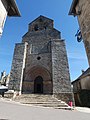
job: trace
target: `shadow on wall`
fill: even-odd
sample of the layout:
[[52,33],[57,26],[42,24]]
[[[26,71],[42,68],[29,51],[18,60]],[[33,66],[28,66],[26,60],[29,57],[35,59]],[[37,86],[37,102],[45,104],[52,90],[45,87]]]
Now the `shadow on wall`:
[[82,90],[77,93],[74,93],[75,103],[76,106],[89,107],[90,107],[90,90]]

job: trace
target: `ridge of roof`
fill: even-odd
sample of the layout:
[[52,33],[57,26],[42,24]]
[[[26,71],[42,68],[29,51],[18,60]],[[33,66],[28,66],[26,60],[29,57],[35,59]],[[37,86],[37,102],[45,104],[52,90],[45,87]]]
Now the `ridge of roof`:
[[41,15],[35,19],[31,22],[30,21],[29,25],[36,21],[37,20],[41,18],[44,18],[49,20],[53,22],[53,20],[45,16]]

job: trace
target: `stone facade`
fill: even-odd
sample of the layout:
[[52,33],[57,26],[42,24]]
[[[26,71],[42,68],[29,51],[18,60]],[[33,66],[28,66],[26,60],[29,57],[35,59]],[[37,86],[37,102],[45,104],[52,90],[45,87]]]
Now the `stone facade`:
[[39,16],[38,18],[33,21],[29,24],[28,32],[22,37],[22,43],[20,43],[16,44],[13,58],[11,71],[10,76],[9,90],[10,89],[15,89],[13,90],[18,91],[21,93],[26,93],[33,94],[31,93],[50,94],[56,94],[57,96],[62,93],[64,98],[64,95],[68,96],[68,93],[72,96],[71,86],[69,70],[67,56],[66,52],[65,43],[61,38],[60,32],[53,27],[53,20],[50,19],[43,16]]
[[90,8],[89,10],[90,6],[90,0],[73,0],[73,1],[69,14],[72,15],[77,16],[80,28],[82,35],[83,40],[85,47],[88,59],[88,61],[90,66]]
[[27,43],[21,43],[19,44],[20,43],[16,44],[13,58],[11,71],[10,74],[10,81],[9,86],[12,90],[13,89],[17,91],[20,91],[21,92],[23,77],[23,76],[25,65],[26,51],[27,47]]

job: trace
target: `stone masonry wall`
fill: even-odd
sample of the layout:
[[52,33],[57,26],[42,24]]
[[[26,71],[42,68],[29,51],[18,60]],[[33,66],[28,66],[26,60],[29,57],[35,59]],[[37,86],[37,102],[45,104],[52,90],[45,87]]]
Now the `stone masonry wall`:
[[23,73],[23,72],[25,65],[26,53],[27,47],[27,43],[18,43],[20,44],[16,44],[15,48],[14,53],[12,64],[10,75],[9,89],[11,89],[12,91],[12,89],[17,91],[21,91],[22,87]]
[[83,39],[83,40],[85,47],[88,59],[89,64],[90,66],[90,0],[79,0],[79,2],[76,7],[76,14],[77,12],[77,11],[81,11],[81,14],[79,15],[77,15],[79,23],[79,24],[81,31]]
[[[52,39],[57,39],[61,38],[60,32],[57,30],[53,28],[52,29],[48,29],[39,31],[28,31],[23,37],[22,42],[27,42],[31,44],[34,43],[43,42],[44,43],[45,42],[46,44],[46,41],[50,41]],[[43,40],[42,41],[42,39],[43,39]]]
[[61,93],[67,93],[71,92],[71,88],[70,77],[68,63],[66,51],[65,46],[64,40],[53,40],[52,43],[52,71],[53,85],[53,92],[54,94]]

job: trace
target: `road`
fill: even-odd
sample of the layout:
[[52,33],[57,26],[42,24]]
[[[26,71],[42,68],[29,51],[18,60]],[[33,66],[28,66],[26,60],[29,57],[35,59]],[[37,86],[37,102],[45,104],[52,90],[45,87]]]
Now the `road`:
[[0,120],[90,120],[90,113],[86,113],[80,112],[76,110],[72,111],[68,110],[64,110],[49,108],[36,107],[32,106],[21,105],[17,103],[13,102],[7,101],[0,99]]

